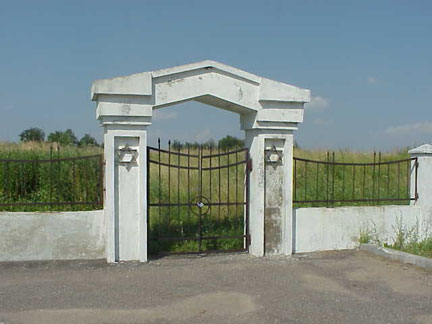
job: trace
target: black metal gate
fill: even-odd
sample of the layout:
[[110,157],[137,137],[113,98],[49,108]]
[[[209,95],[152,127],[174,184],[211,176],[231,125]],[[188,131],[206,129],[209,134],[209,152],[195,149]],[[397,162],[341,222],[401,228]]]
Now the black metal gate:
[[162,149],[158,140],[158,148],[148,147],[147,155],[148,163],[148,227],[149,249],[150,254],[165,253],[203,253],[227,251],[247,251],[250,242],[248,218],[249,174],[251,166],[247,149],[243,148],[229,151],[218,148],[188,147],[183,147],[176,142],[168,142],[168,150]]

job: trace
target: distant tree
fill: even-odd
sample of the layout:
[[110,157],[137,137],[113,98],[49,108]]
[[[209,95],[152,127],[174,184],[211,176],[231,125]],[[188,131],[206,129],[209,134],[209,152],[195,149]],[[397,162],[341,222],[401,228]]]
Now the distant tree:
[[45,133],[42,129],[38,128],[30,128],[23,131],[23,132],[19,134],[20,140],[22,142],[27,142],[31,141],[42,142],[45,140]]
[[77,138],[71,129],[67,129],[66,131],[56,131],[52,133],[49,134],[47,140],[50,142],[55,142],[59,144],[64,146],[69,145],[76,145],[78,144],[78,140]]
[[174,140],[171,144],[171,149],[174,150],[181,150],[183,146],[183,145],[180,141],[176,140]]
[[294,148],[298,148],[299,150],[300,147],[297,141],[295,139],[294,144]]
[[94,138],[90,135],[89,134],[85,134],[80,140],[78,144],[78,146],[82,147],[87,146],[98,146],[98,144],[95,138]]
[[216,147],[216,144],[214,140],[212,139],[208,140],[207,142],[203,143],[202,142],[202,147],[206,149],[212,149]]
[[230,135],[227,135],[218,142],[220,148],[223,149],[229,149],[237,147],[243,147],[244,145],[244,140],[242,140]]

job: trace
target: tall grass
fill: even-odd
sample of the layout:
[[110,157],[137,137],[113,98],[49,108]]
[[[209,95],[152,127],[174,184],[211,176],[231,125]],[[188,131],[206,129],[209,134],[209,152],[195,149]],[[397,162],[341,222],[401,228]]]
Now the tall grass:
[[[330,154],[324,151],[315,151],[295,150],[295,157],[316,161],[325,161],[331,163],[317,163],[299,160],[295,160],[294,171],[294,198],[295,206],[301,207],[324,206],[333,207],[351,205],[408,204],[410,197],[410,180],[413,167],[410,160],[397,163],[386,164],[385,162],[410,159],[406,151],[397,151],[381,154],[366,153],[343,150]],[[345,163],[356,163],[356,165],[344,164]],[[373,164],[381,161],[381,164]]]

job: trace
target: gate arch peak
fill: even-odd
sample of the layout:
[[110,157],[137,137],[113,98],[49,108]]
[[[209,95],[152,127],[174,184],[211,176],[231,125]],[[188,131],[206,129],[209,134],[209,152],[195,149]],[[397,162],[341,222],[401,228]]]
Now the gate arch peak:
[[260,77],[255,75],[221,63],[207,60],[200,62],[149,72],[145,72],[122,77],[98,80],[93,83],[91,91],[91,99],[97,102],[97,119],[103,124],[125,124],[150,125],[153,111],[164,107],[192,100],[239,114],[242,129],[297,129],[297,124],[303,122],[303,104],[310,101],[310,91],[287,84]]

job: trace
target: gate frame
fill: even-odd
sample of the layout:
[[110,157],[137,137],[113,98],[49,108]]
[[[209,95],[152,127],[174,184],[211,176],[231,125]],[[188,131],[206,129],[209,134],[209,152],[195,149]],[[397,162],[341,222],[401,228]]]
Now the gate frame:
[[[188,151],[187,153],[178,151],[172,151],[169,140],[169,150],[161,149],[159,138],[157,147],[147,146],[147,215],[148,223],[150,223],[150,207],[165,207],[186,206],[190,209],[192,206],[192,202],[195,198],[202,197],[209,201],[208,205],[211,211],[211,206],[230,206],[229,195],[229,171],[227,175],[228,179],[228,201],[224,202],[219,201],[216,203],[211,200],[212,193],[210,181],[209,192],[210,198],[203,195],[203,189],[202,178],[203,172],[208,171],[211,180],[211,170],[217,170],[244,165],[244,171],[242,171],[244,182],[242,185],[243,197],[240,202],[237,200],[238,196],[238,178],[236,178],[236,207],[239,205],[244,205],[244,235],[233,237],[223,237],[209,238],[202,235],[202,219],[201,208],[199,213],[200,223],[199,225],[200,229],[198,240],[200,242],[198,251],[159,253],[160,254],[177,254],[186,253],[190,254],[199,253],[230,252],[248,252],[250,243],[249,224],[249,179],[251,168],[251,162],[248,148],[242,148],[236,147],[235,151],[221,151],[219,147],[217,153],[213,153],[211,149],[209,155],[203,155],[203,150],[202,146],[198,146],[198,154],[192,154]],[[150,192],[151,164],[159,166],[158,174],[160,183],[161,166],[180,169],[193,170],[199,172],[199,189],[200,193],[194,198],[190,199],[190,186],[190,173],[188,172],[188,202],[160,202],[160,196],[161,192],[159,192],[159,202],[155,203],[151,203]],[[203,251],[201,248],[201,241],[208,239],[212,239],[216,240],[223,239],[243,239],[243,248],[232,250],[209,250]],[[169,158],[167,163],[162,163],[160,153],[177,155],[177,157],[182,156],[187,156],[188,160],[188,165],[184,166],[177,164],[172,164]],[[230,157],[236,153],[236,160],[235,164],[230,164],[229,159],[226,165],[219,165],[212,168],[211,159],[219,159],[219,163],[221,155]],[[162,240],[171,240],[175,241],[188,240],[194,240],[197,238],[186,238],[166,237]],[[197,159],[198,167],[191,167],[189,163],[191,157]],[[158,153],[158,161],[150,159],[150,151]],[[209,167],[202,168],[204,159],[209,159],[210,162]],[[238,156],[239,152],[244,154],[244,159],[238,162]],[[152,241],[149,234],[150,225],[149,224],[147,234],[148,242]],[[221,185],[220,171],[219,173],[219,194],[221,190],[220,183]],[[171,190],[170,181],[168,181],[168,190]],[[235,172],[237,177],[239,173]]]
[[[250,175],[250,200],[249,204],[251,245],[250,253],[256,256],[267,254],[292,254],[292,180],[293,132],[303,120],[303,104],[310,101],[310,91],[268,79],[213,61],[204,61],[161,70],[108,79],[98,80],[93,83],[91,92],[92,100],[97,101],[96,116],[104,130],[104,151],[106,162],[105,180],[106,184],[105,215],[106,237],[106,253],[108,262],[134,260],[147,261],[147,127],[151,125],[153,110],[183,102],[193,100],[236,113],[240,116],[241,129],[245,131],[245,142],[253,162],[253,170]],[[274,158],[274,153],[283,159]]]

